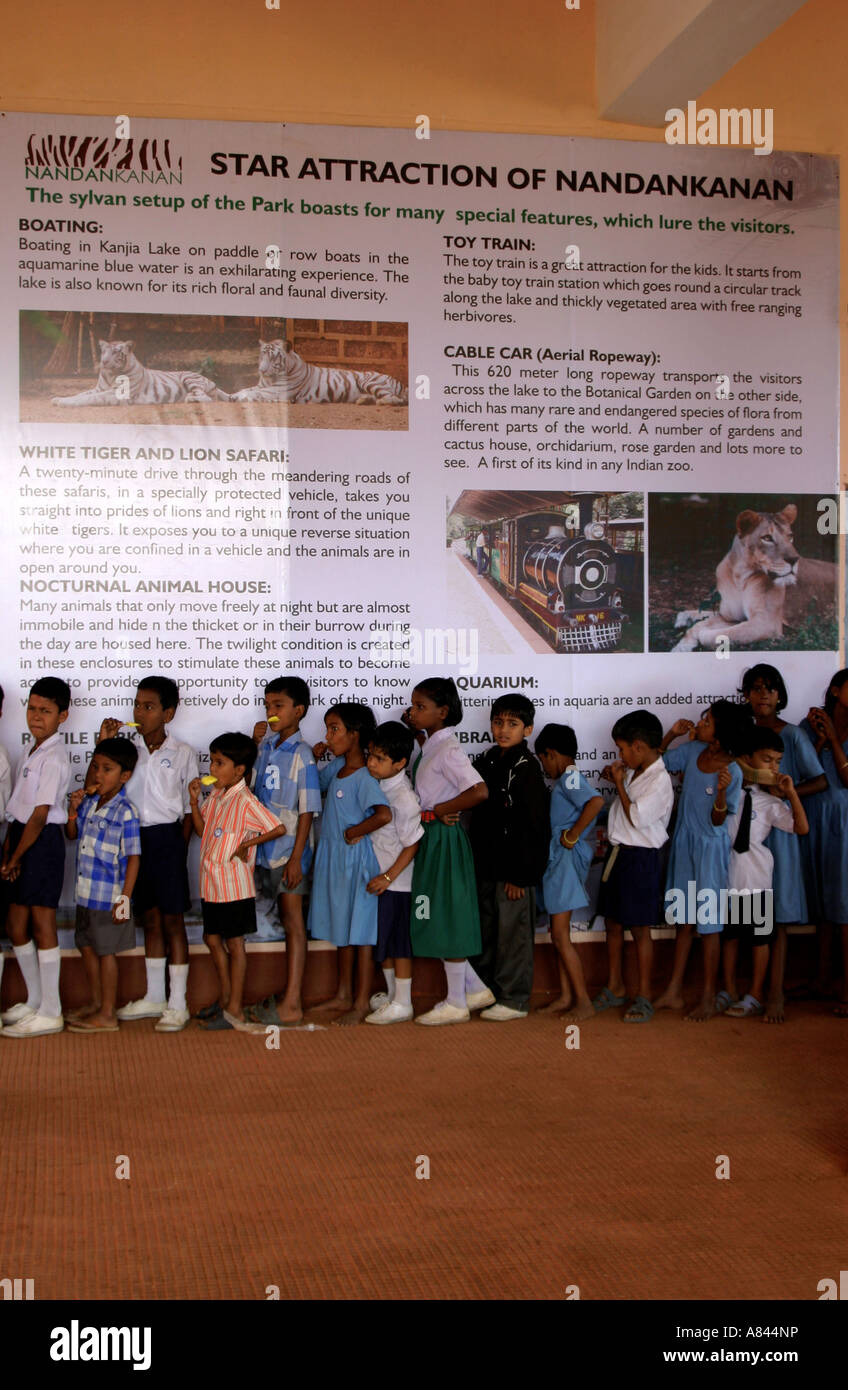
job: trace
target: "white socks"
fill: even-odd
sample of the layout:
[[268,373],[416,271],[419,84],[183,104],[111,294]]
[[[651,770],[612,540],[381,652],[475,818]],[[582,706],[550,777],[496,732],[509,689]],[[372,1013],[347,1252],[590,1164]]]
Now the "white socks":
[[394,993],[393,997],[394,1001],[405,1007],[411,1007],[411,990],[412,982],[411,978],[407,979],[403,979],[397,978],[394,983]]
[[168,967],[169,979],[169,991],[168,1008],[184,1010],[186,1006],[186,988],[189,968],[189,964],[177,965],[173,964]]
[[24,980],[27,990],[27,1007],[37,1012],[41,1010],[42,994],[42,987],[38,956],[42,953],[37,953],[34,941],[28,941],[24,946],[13,946],[13,950]]
[[465,981],[467,961],[449,961],[445,960],[444,965],[447,981],[447,1001],[458,1008],[466,1010],[466,988]]
[[59,982],[61,959],[61,952],[59,946],[45,950],[37,950],[37,968],[40,974],[41,988],[41,1002],[38,1012],[45,1017],[56,1018],[61,1016],[61,1007],[59,995]]
[[152,1002],[165,1004],[166,1000],[165,985],[166,957],[158,958],[151,958],[145,957],[146,980],[147,980],[145,998]]
[[394,969],[389,969],[382,967],[386,983],[386,990],[389,1002],[392,1002],[396,996],[396,977]]
[[465,992],[471,994],[484,991],[488,988],[485,983],[476,973],[468,961],[464,962],[465,980]]

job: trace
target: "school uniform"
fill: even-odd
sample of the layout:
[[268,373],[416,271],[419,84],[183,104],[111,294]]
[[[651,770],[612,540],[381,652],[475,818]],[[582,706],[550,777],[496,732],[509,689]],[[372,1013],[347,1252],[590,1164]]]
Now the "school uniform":
[[[404,769],[388,778],[379,781],[392,812],[392,820],[372,833],[370,837],[380,873],[386,873],[396,861],[403,850],[420,841],[424,835],[418,798],[411,786]],[[414,860],[400,872],[377,898],[377,942],[374,957],[377,962],[394,958],[409,959],[412,955],[410,925]]]
[[634,769],[628,769],[624,778],[624,789],[631,803],[629,819],[617,792],[608,814],[607,835],[610,846],[603,869],[597,909],[598,913],[627,928],[651,926],[662,919],[663,857],[661,851],[668,839],[667,828],[673,806],[674,794],[671,778],[662,758],[658,758],[637,776]]
[[4,824],[2,828],[5,828],[5,816],[6,808],[12,793],[12,774],[8,755],[4,747],[0,744],[0,819]]
[[132,949],[135,944],[135,930],[129,913],[125,922],[114,923],[111,913],[116,899],[122,894],[129,856],[141,854],[140,828],[136,812],[123,787],[107,802],[99,807],[97,795],[84,798],[77,813],[76,925],[75,940],[76,948],[90,947],[99,956],[115,954]]
[[[505,750],[495,747],[473,759],[473,766],[488,786],[489,798],[471,811],[469,834],[474,860],[482,940],[481,954],[472,961],[474,969],[494,995],[497,1003],[524,1013],[528,1007],[533,984],[534,938],[536,914],[535,889],[546,868],[549,831],[549,796],[540,765],[523,742]],[[523,897],[512,900],[506,895],[507,883],[524,889]]]
[[380,870],[370,835],[366,835],[350,846],[344,838],[345,830],[366,820],[377,807],[390,805],[381,785],[363,766],[344,778],[339,776],[345,765],[344,757],[337,757],[319,770],[319,782],[326,793],[314,868],[308,924],[312,938],[331,941],[337,947],[377,945],[377,898],[366,891],[367,884]]
[[[785,834],[794,834],[794,815],[789,805],[781,799],[766,792],[756,785],[744,788],[738,811],[727,820],[730,843],[734,846],[741,822],[746,818],[746,803],[750,803],[748,834],[749,844],[747,849],[731,849],[729,865],[728,887],[740,894],[752,895],[750,911],[738,914],[752,924],[745,931],[754,932],[755,918],[757,923],[753,939],[754,945],[768,944],[773,934],[774,920],[773,903],[769,903],[764,895],[773,891],[774,858],[765,841],[776,828]],[[741,934],[738,923],[725,926],[726,939],[738,938]]]
[[427,911],[414,914],[411,926],[412,947],[414,956],[463,959],[478,956],[482,948],[473,856],[467,834],[460,824],[445,825],[434,816],[433,807],[454,798],[482,781],[452,731],[448,726],[428,736],[420,757],[413,768],[414,785],[420,801],[425,835],[414,862],[412,892],[416,902],[423,897]]
[[[776,828],[769,833],[767,845],[774,859],[773,886],[773,904],[775,921],[779,923],[805,923],[810,919],[805,882],[804,843],[807,838]],[[787,723],[779,732],[784,748],[780,766],[781,772],[788,774],[795,785],[822,775],[823,767],[810,741],[799,726]],[[818,798],[814,796],[804,799],[805,808]]]
[[167,915],[180,915],[190,907],[186,849],[183,827],[184,817],[191,812],[188,784],[199,775],[198,759],[193,749],[167,732],[163,744],[150,753],[142,736],[136,732],[130,735],[138,753],[138,761],[126,788],[128,798],[137,809],[141,831],[142,859],[133,898],[134,910],[139,913],[155,908]]
[[42,805],[48,805],[47,822],[36,840],[20,861],[20,874],[10,886],[9,903],[54,908],[58,907],[64,876],[65,843],[63,829],[67,816],[66,802],[71,775],[70,763],[61,733],[57,732],[22,756],[13,791],[6,807],[6,817],[10,824],[8,834],[10,853],[14,851],[35,808]]
[[[294,847],[299,816],[310,812],[316,817],[321,814],[322,806],[318,770],[310,747],[298,729],[290,738],[278,744],[278,735],[272,731],[266,734],[259,745],[255,770],[254,787],[256,796],[286,828],[286,833],[277,839],[266,842],[257,849],[256,884],[267,897],[275,900],[281,890],[282,874]],[[313,823],[302,854],[301,863],[303,879],[294,892],[304,893],[307,876],[313,861],[315,842],[315,828]]]
[[[830,746],[825,744],[818,756],[828,783],[825,791],[806,798],[805,807],[809,824],[809,834],[810,904],[817,922],[848,923],[848,790],[843,785]],[[818,738],[806,719],[799,725],[814,749]],[[843,759],[848,757],[848,738],[843,744]]]
[[200,856],[200,888],[204,933],[227,939],[252,934],[256,929],[254,871],[256,847],[251,848],[246,861],[233,856],[245,838],[275,829],[280,824],[270,811],[262,805],[241,779],[234,787],[214,789],[201,805],[200,813],[204,823]]
[[593,856],[592,837],[595,831],[592,823],[583,830],[574,846],[569,849],[561,844],[562,832],[571,830],[588,802],[598,794],[573,765],[563,773],[554,786],[551,799],[550,824],[551,831],[547,866],[543,878],[543,894],[546,911],[552,915],[588,906],[586,880]]
[[[671,891],[680,891],[689,902],[689,885],[694,884],[696,894],[705,889],[711,890],[716,904],[720,902],[720,891],[727,888],[731,842],[727,830],[727,822],[738,810],[742,781],[741,770],[735,762],[728,765],[731,781],[725,792],[727,814],[720,825],[713,824],[711,815],[718,792],[718,771],[706,773],[697,766],[697,758],[708,748],[705,742],[691,740],[662,755],[668,772],[684,772],[679,801],[677,821],[671,845],[666,881],[666,902]],[[704,904],[699,905],[697,928],[700,935],[722,931],[721,913]]]

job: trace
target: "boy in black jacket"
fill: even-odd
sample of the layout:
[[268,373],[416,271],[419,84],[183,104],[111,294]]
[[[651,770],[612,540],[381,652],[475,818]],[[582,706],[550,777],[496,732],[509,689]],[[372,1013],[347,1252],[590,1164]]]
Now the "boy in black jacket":
[[480,1014],[488,1021],[506,1021],[527,1016],[532,985],[535,918],[535,885],[540,881],[546,865],[550,832],[548,793],[540,765],[526,746],[535,720],[535,706],[525,695],[513,691],[493,701],[490,718],[495,746],[472,761],[489,789],[489,798],[472,811],[469,832],[474,856],[481,924],[482,952],[472,965],[494,995],[495,1002]]

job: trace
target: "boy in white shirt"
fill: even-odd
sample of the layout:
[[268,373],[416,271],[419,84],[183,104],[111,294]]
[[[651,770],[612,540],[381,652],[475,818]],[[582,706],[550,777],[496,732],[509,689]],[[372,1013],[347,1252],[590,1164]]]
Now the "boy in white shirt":
[[639,982],[637,994],[624,1015],[624,1021],[634,1024],[651,1020],[654,1011],[650,1000],[653,953],[651,930],[659,919],[663,868],[660,850],[668,838],[667,827],[673,805],[673,784],[660,754],[663,732],[660,720],[648,710],[637,709],[621,717],[613,727],[612,736],[620,756],[601,773],[615,784],[617,796],[609,811],[607,833],[610,846],[603,869],[598,911],[605,917],[609,963],[609,982],[593,1002],[596,1012],[624,1006],[627,1002],[622,973],[623,929],[631,929],[637,948]]
[[[3,1037],[22,1038],[61,1032],[64,1027],[59,992],[60,961],[56,917],[64,877],[66,801],[72,770],[59,727],[69,718],[70,688],[62,679],[45,676],[32,685],[25,715],[33,743],[22,759],[5,815],[10,824],[3,850],[0,875],[10,886],[6,929],[27,988],[27,1001],[14,1006],[2,1015]],[[30,924],[34,941],[29,936]]]

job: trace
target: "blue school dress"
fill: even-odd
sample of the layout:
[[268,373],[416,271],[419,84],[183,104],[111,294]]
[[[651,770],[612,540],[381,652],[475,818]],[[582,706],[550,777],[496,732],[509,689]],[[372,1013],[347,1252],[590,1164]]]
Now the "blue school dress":
[[[827,790],[804,799],[804,807],[809,821],[808,858],[810,872],[808,884],[810,903],[817,922],[827,921],[839,924],[848,923],[848,789],[843,787],[830,746],[825,745],[818,756],[828,782]],[[816,735],[806,719],[799,725],[815,751]],[[843,757],[848,757],[848,738],[843,745]]]
[[344,766],[344,759],[340,757],[319,770],[319,782],[326,795],[320,826],[320,838],[315,857],[308,923],[312,938],[329,941],[339,947],[377,944],[377,895],[366,893],[367,883],[379,873],[379,865],[369,836],[365,836],[352,846],[344,841],[345,829],[366,819],[376,807],[389,804],[379,782],[363,767],[343,779],[337,776]]
[[[779,923],[805,923],[810,919],[804,880],[805,876],[801,841],[806,838],[774,828],[764,842],[774,858],[773,888],[775,921]],[[823,769],[811,743],[799,726],[787,723],[779,732],[784,744],[784,751],[781,761],[781,772],[789,774],[795,784],[822,775]],[[814,796],[802,800],[805,810],[818,798]]]
[[574,767],[565,770],[553,788],[550,811],[551,833],[548,864],[543,877],[543,895],[545,907],[550,915],[589,906],[585,883],[593,855],[591,839],[594,833],[594,823],[585,828],[573,849],[564,848],[560,842],[561,833],[575,824],[587,803],[597,795],[581,774],[577,774],[577,786],[566,785],[570,777],[574,778]]
[[[696,761],[708,745],[699,741],[690,741],[662,755],[669,772],[683,772],[683,782],[678,803],[677,820],[671,843],[666,881],[666,891],[681,890],[688,900],[689,884],[693,882],[695,895],[703,889],[709,889],[718,894],[728,886],[729,863],[731,846],[726,824],[738,809],[742,784],[742,772],[734,762],[729,765],[731,780],[725,794],[727,813],[724,824],[717,826],[712,823],[711,815],[718,792],[718,772],[703,773]],[[721,921],[698,921],[698,930],[703,934],[721,931]],[[709,916],[706,909],[702,907],[698,918]]]

